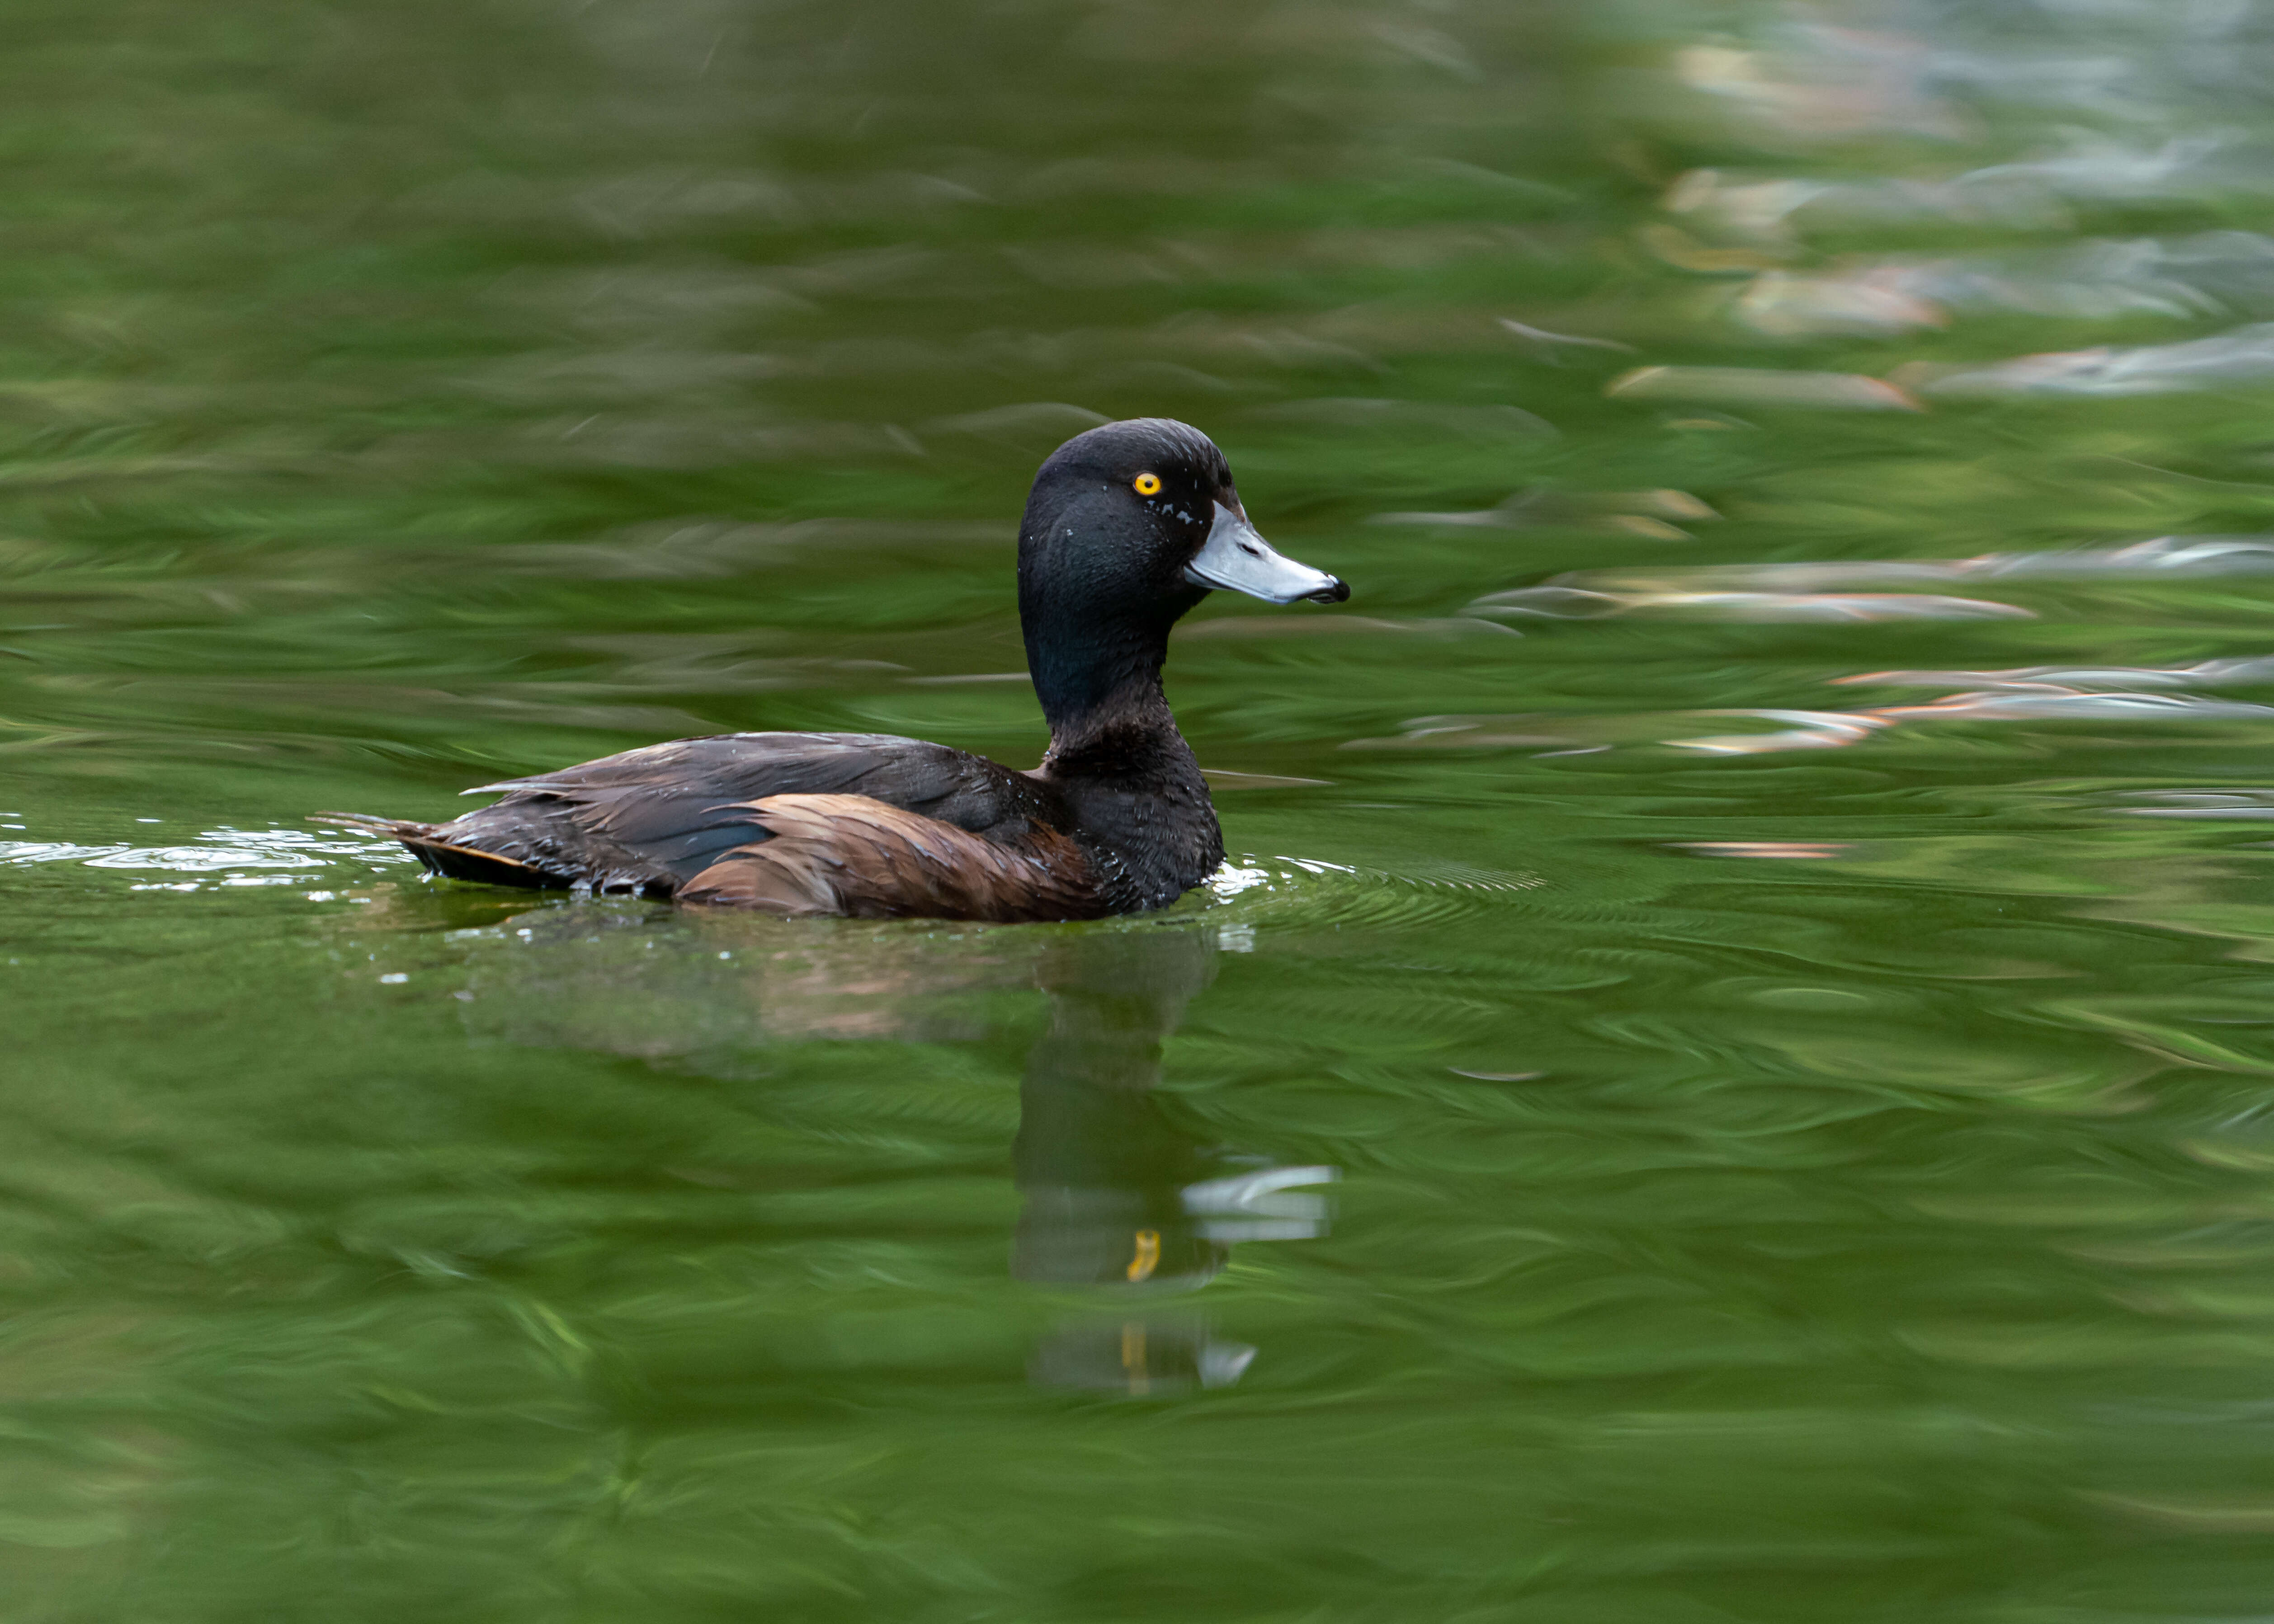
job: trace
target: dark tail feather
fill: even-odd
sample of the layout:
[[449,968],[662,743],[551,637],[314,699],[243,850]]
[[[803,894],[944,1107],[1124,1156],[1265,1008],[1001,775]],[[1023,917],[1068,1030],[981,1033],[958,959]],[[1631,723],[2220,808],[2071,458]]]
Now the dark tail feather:
[[534,866],[511,858],[436,838],[438,825],[357,814],[321,813],[309,815],[310,821],[332,824],[378,838],[395,839],[410,851],[430,873],[463,880],[531,888],[557,885],[561,883]]

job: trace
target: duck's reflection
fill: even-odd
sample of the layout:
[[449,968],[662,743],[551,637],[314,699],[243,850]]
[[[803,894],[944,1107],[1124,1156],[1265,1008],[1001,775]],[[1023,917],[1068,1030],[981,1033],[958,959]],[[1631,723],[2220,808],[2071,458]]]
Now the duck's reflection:
[[1210,1160],[1194,1139],[1171,1122],[1158,1094],[1163,1041],[1177,1028],[1187,1002],[1213,979],[1213,950],[1195,931],[1149,931],[1070,941],[1042,961],[1037,978],[1050,998],[1050,1025],[1028,1054],[1020,1091],[1020,1124],[1013,1151],[1014,1175],[1024,1201],[1012,1259],[1014,1276],[1045,1283],[1182,1288],[1201,1284],[1223,1267],[1225,1246],[1203,1234],[1184,1207],[1182,1191],[1207,1180]]
[[1151,1307],[1162,1296],[1201,1286],[1224,1266],[1231,1245],[1242,1240],[1318,1237],[1328,1225],[1325,1198],[1295,1188],[1331,1180],[1331,1168],[1239,1167],[1238,1158],[1209,1151],[1175,1122],[1160,1093],[1163,1042],[1177,1027],[1187,1002],[1212,980],[1216,944],[1201,929],[1156,929],[1066,936],[1043,958],[1038,978],[1050,1002],[1050,1025],[1028,1054],[1013,1169],[1024,1201],[1012,1256],[1014,1276],[1043,1284],[1088,1287],[1118,1299],[1118,1312],[1063,1327],[1037,1350],[1031,1372],[1047,1385],[1119,1389],[1140,1395],[1236,1381],[1254,1356],[1254,1349],[1216,1337],[1203,1317]]
[[736,1076],[752,1056],[806,1041],[983,1041],[1039,989],[1048,997],[1048,1024],[1026,1056],[1013,1162],[1022,1206],[1010,1251],[1013,1276],[1087,1299],[1035,1353],[1029,1371],[1038,1383],[1152,1395],[1238,1380],[1255,1350],[1217,1336],[1188,1296],[1224,1269],[1237,1244],[1315,1237],[1328,1230],[1327,1166],[1278,1166],[1203,1140],[1183,1124],[1162,1083],[1163,1043],[1214,977],[1219,937],[1209,921],[975,933],[813,929],[730,917],[661,914],[642,905],[589,904],[534,909],[461,936],[469,951],[465,1019],[481,1034],[518,1043],[595,1049]]

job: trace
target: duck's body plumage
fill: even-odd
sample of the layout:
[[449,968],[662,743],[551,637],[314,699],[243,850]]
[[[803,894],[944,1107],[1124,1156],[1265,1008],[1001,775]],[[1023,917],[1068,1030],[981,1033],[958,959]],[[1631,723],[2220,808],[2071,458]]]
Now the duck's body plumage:
[[774,912],[1033,920],[1093,917],[1165,905],[1211,873],[1222,858],[1221,836],[1196,765],[1162,791],[1146,777],[1065,783],[938,744],[886,735],[756,732],[678,740],[467,793],[502,793],[500,801],[443,824],[359,819],[361,825],[402,841],[433,873],[468,880],[762,906]]
[[334,820],[400,840],[431,872],[471,881],[651,896],[797,914],[950,917],[1016,921],[1091,918],[1164,906],[1205,879],[1223,860],[1222,838],[1204,778],[1163,696],[1159,676],[1170,626],[1214,586],[1225,584],[1276,599],[1347,598],[1340,582],[1274,554],[1246,524],[1219,452],[1195,430],[1152,419],[1094,430],[1063,447],[1039,475],[1020,534],[1020,599],[1030,664],[1053,739],[1040,766],[1026,772],[939,744],[886,735],[749,732],[680,740],[483,787],[501,801],[444,823],[338,815]]

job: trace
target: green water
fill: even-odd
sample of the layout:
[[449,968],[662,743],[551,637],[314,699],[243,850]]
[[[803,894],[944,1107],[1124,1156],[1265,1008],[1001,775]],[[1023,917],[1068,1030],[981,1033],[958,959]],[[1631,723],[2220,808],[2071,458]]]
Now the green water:
[[[2274,124],[2263,5],[1051,4],[17,0],[0,76],[0,1619],[26,1620],[1978,1620],[2037,1624],[2260,1616],[2274,1579]],[[1210,602],[1172,646],[1170,695],[1217,790],[1234,868],[1163,916],[1076,928],[787,923],[428,883],[397,853],[306,823],[321,808],[448,816],[463,786],[687,733],[769,727],[904,731],[1030,764],[1044,741],[1021,669],[1012,584],[1016,513],[1039,457],[1097,416],[1176,415],[1217,437],[1266,535],[1355,586],[1346,609]],[[2121,354],[2019,372],[1984,367],[2099,344]]]

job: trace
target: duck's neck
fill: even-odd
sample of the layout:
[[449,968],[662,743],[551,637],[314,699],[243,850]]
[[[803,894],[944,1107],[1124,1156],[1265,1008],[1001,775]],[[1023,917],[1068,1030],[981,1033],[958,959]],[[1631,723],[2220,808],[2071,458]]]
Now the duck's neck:
[[1162,689],[1156,685],[1145,694],[1128,695],[1125,703],[1073,716],[1051,718],[1051,741],[1037,773],[1064,785],[1088,783],[1126,790],[1149,784],[1172,785],[1197,792],[1205,803],[1205,783],[1191,748],[1178,730]]
[[1192,749],[1177,727],[1160,681],[1161,654],[1156,653],[1109,688],[1089,689],[1086,704],[1066,704],[1066,688],[1047,684],[1038,669],[1035,683],[1052,731],[1050,748],[1033,775],[1056,786],[1074,814],[1075,832],[1103,870],[1100,879],[1127,906],[1162,906],[1207,878],[1223,861],[1222,838],[1206,783]]

